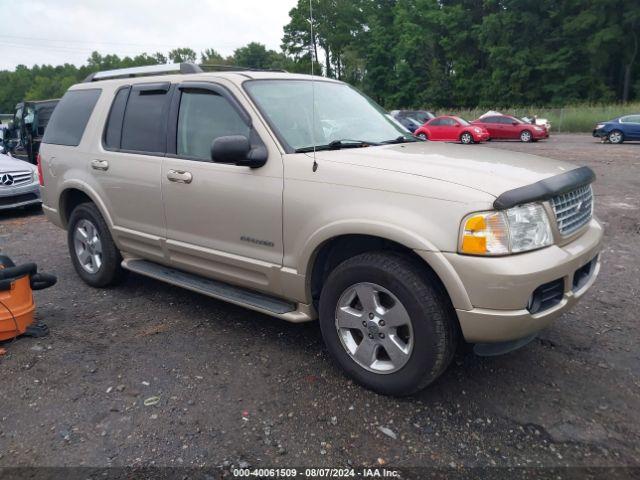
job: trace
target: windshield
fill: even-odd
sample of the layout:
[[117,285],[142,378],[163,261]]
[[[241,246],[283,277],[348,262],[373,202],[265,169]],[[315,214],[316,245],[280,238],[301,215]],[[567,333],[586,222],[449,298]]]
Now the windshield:
[[[327,146],[332,142],[348,142],[359,141],[370,144],[395,141],[401,137],[409,141],[415,138],[389,117],[384,110],[373,101],[346,84],[323,81],[293,80],[259,80],[245,82],[246,88],[281,140],[293,151],[306,148]],[[315,97],[315,108],[311,102]]]
[[461,124],[463,126],[469,126],[470,124],[468,121],[460,117],[452,117],[455,118],[457,122]]

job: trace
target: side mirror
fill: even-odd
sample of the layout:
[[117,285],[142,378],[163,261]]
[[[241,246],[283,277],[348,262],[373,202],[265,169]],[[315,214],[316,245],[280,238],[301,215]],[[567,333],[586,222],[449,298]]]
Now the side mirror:
[[459,123],[455,123],[454,126],[455,127],[460,127],[461,125]]
[[252,168],[259,168],[265,164],[268,156],[266,148],[262,145],[252,149],[248,137],[241,135],[231,135],[216,138],[212,143],[211,150],[211,158],[213,162],[234,164],[240,166],[246,166]]
[[518,124],[518,122],[512,122],[512,126],[517,126]]

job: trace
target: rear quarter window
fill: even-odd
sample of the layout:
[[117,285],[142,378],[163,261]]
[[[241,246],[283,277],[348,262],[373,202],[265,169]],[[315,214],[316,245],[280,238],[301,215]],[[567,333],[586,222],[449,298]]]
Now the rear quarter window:
[[43,137],[42,143],[70,146],[78,146],[84,133],[86,126],[101,93],[101,89],[90,89],[86,90],[75,90],[67,91],[54,110]]

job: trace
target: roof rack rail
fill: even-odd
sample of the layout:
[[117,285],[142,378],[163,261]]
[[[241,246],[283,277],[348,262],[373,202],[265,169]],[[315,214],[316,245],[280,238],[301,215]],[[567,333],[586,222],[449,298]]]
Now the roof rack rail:
[[205,71],[209,70],[212,71],[227,71],[231,72],[236,71],[245,71],[278,72],[289,73],[283,69],[266,69],[246,67],[234,65],[218,64],[201,64],[200,67]]
[[128,68],[108,70],[91,73],[84,79],[83,83],[87,83],[97,81],[110,79],[134,77],[139,76],[159,74],[165,74],[177,72],[184,74],[195,73],[202,73],[203,71],[199,66],[193,63],[176,63],[174,64],[162,64]]

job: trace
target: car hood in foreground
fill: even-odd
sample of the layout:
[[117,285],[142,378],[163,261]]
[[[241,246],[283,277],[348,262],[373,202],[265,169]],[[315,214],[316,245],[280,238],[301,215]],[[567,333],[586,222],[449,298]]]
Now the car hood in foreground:
[[4,154],[0,154],[0,172],[11,171],[35,171],[36,167],[29,163],[9,156]]
[[431,142],[418,142],[394,145],[317,152],[317,159],[322,160],[340,162],[388,171],[398,172],[430,178],[465,186],[488,193],[496,197],[507,191],[533,183],[578,168],[572,164],[533,155],[484,147]]

